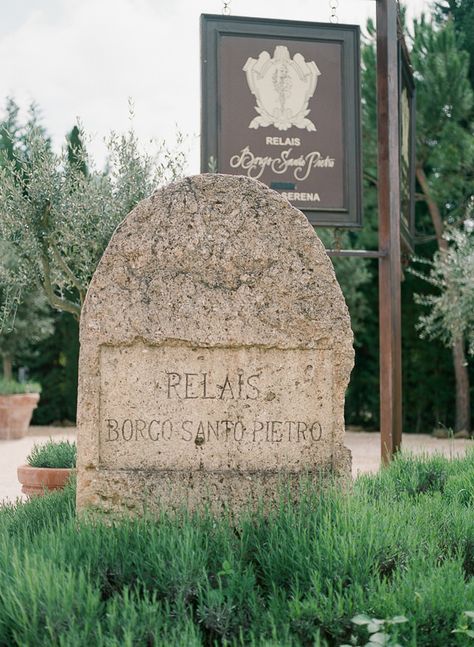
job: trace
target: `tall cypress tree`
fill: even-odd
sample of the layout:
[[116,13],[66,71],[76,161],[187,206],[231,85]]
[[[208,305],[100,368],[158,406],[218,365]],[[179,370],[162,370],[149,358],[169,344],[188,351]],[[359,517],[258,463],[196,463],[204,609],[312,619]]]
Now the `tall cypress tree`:
[[19,146],[21,139],[21,128],[18,119],[19,107],[11,97],[6,99],[5,114],[0,124],[0,164],[2,157],[13,161],[15,150]]
[[68,160],[69,164],[77,166],[85,176],[88,172],[86,160],[86,154],[84,146],[78,126],[76,124],[66,137],[67,144]]
[[471,0],[443,0],[437,2],[435,6],[435,16],[439,22],[444,22],[450,19],[453,21],[456,34],[459,41],[459,45],[468,53],[470,58],[469,69],[469,77],[471,85],[474,89],[474,2]]
[[[35,411],[33,421],[37,424],[46,424],[56,421],[76,421],[78,374],[79,342],[79,328],[77,320],[70,313],[54,311],[55,331],[53,336],[41,344],[40,352],[32,368],[32,373],[43,383],[43,392],[41,406]],[[67,151],[69,164],[78,168],[85,175],[87,174],[86,153],[79,128],[75,125],[66,136]]]

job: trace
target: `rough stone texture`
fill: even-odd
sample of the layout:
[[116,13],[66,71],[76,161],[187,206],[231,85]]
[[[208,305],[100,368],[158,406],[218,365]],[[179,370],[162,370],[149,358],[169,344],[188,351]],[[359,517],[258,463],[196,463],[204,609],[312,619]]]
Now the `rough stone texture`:
[[140,203],[117,229],[92,280],[82,314],[78,418],[78,510],[90,506],[116,512],[155,510],[160,506],[194,508],[204,503],[217,509],[227,504],[234,510],[249,501],[272,502],[281,480],[296,485],[302,473],[315,479],[322,471],[350,475],[350,452],[344,446],[344,396],[353,364],[352,335],[348,311],[329,259],[306,217],[277,193],[246,177],[203,174],[174,183]]

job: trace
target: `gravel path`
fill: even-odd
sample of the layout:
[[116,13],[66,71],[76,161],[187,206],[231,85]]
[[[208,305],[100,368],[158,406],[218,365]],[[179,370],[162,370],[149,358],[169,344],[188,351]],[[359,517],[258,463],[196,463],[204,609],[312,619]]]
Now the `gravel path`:
[[[376,432],[346,432],[346,445],[351,449],[353,462],[352,469],[354,477],[359,473],[374,473],[380,468],[380,434]],[[420,455],[425,454],[441,454],[451,458],[464,455],[468,449],[474,449],[474,440],[454,439],[438,439],[426,434],[403,434],[403,450],[412,453]]]
[[[25,463],[26,457],[35,443],[45,442],[49,437],[59,439],[76,439],[76,430],[72,428],[44,427],[36,426],[31,427],[27,436],[18,440],[0,441],[0,501],[12,501],[21,496],[21,488],[17,479],[16,470],[18,466]],[[353,457],[353,476],[359,473],[374,472],[380,468],[380,437],[378,432],[346,432],[346,445],[351,449]],[[436,439],[427,435],[405,434],[403,442],[404,449],[417,454],[430,454],[439,453],[449,457],[463,455],[468,448],[474,448],[474,440]]]

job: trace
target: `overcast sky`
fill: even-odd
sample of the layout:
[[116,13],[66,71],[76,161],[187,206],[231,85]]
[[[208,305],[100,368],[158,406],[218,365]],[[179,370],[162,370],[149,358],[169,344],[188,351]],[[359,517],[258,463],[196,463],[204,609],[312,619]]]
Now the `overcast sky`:
[[[44,124],[58,148],[78,117],[92,137],[92,149],[99,161],[104,156],[103,137],[112,129],[119,131],[128,129],[128,97],[132,98],[135,108],[134,128],[144,141],[151,138],[173,140],[177,128],[189,136],[192,142],[188,166],[189,173],[199,172],[200,69],[199,64],[199,14],[204,13],[222,13],[223,2],[215,0],[22,0],[3,0],[0,27],[0,106],[4,105],[6,96],[12,96],[24,110],[34,99],[40,106]],[[231,15],[251,16],[327,22],[330,15],[329,0],[230,0]],[[375,0],[339,0],[337,14],[340,22],[365,25],[368,16],[375,17]],[[430,0],[407,0],[409,18],[429,10]]]

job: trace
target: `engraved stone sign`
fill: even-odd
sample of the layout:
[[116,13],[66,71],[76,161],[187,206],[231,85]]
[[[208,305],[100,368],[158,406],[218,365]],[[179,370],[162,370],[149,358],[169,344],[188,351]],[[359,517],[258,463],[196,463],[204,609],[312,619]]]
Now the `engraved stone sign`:
[[228,505],[235,510],[248,501],[273,501],[281,480],[296,486],[301,475],[319,477],[321,470],[349,474],[350,454],[344,446],[343,398],[353,363],[352,336],[348,312],[329,258],[305,216],[278,194],[255,180],[239,176],[201,175],[174,183],[140,203],[117,229],[92,280],[82,314],[78,424],[78,509],[90,506],[118,512],[207,504],[216,509]]

